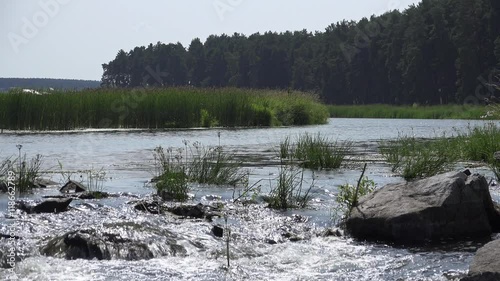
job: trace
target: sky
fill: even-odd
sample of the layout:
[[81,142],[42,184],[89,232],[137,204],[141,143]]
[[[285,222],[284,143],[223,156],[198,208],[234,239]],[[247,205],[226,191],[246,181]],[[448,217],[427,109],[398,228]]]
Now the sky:
[[230,0],[36,0],[0,0],[0,77],[49,78],[100,80],[102,73],[102,64],[113,60],[120,49],[128,51],[136,47],[158,42],[169,43],[181,42],[186,49],[193,38],[199,37],[203,42],[211,34],[226,34],[231,35],[236,32],[247,35],[259,32],[273,31],[280,32],[290,30],[324,31],[330,24],[343,20],[356,20],[396,9],[402,11],[412,4],[417,4],[420,0]]

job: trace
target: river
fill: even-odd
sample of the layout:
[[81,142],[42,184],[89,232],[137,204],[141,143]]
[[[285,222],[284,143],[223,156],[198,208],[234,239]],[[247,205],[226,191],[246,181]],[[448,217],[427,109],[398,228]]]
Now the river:
[[[18,212],[12,220],[6,217],[8,200],[5,195],[0,195],[1,226],[0,233],[7,233],[7,226],[16,221],[18,228],[16,235],[23,238],[21,243],[25,248],[25,256],[16,266],[15,273],[19,280],[346,280],[452,280],[466,273],[478,244],[470,243],[432,248],[417,248],[407,249],[378,244],[358,242],[346,237],[324,237],[320,235],[326,227],[331,227],[337,189],[340,184],[355,183],[361,172],[362,163],[368,162],[366,175],[380,187],[388,183],[403,181],[381,159],[378,150],[378,141],[395,139],[400,135],[412,135],[423,138],[450,136],[471,126],[481,126],[487,121],[449,120],[359,119],[329,119],[328,124],[302,127],[241,129],[139,130],[86,130],[66,132],[5,132],[0,135],[0,159],[14,158],[19,154],[16,144],[22,144],[22,152],[30,157],[38,153],[43,156],[42,170],[46,171],[45,177],[63,183],[58,162],[64,171],[71,171],[77,179],[80,170],[99,169],[106,171],[105,192],[122,193],[121,197],[92,201],[74,200],[71,205],[76,208],[61,214],[28,215]],[[225,269],[225,242],[209,233],[212,225],[223,221],[178,220],[174,218],[143,213],[135,211],[128,202],[152,194],[154,189],[147,183],[154,175],[153,149],[157,146],[183,148],[186,143],[198,142],[205,146],[221,145],[240,159],[250,175],[250,184],[263,179],[261,193],[269,192],[269,182],[276,178],[278,170],[276,155],[281,141],[288,136],[292,139],[304,132],[314,134],[318,133],[333,140],[353,142],[354,151],[346,165],[335,171],[305,172],[306,183],[311,183],[314,175],[313,200],[308,209],[283,212],[272,211],[260,205],[242,207],[227,203],[231,233],[231,268]],[[68,260],[40,255],[39,250],[52,237],[74,230],[88,228],[110,227],[126,236],[138,236],[150,240],[152,245],[163,243],[154,233],[159,230],[166,231],[184,250],[182,254],[165,255],[146,260]],[[211,204],[215,200],[229,201],[233,195],[234,188],[192,185],[193,201]],[[287,227],[304,237],[301,241],[293,242],[282,239],[280,231]],[[31,200],[58,193],[55,187],[39,190],[23,198]],[[492,173],[485,167],[478,166],[470,169],[492,178]],[[500,190],[492,188],[492,195],[496,201],[500,200]],[[7,269],[0,269],[0,279],[8,275]],[[465,169],[466,163],[458,163],[456,169]],[[277,244],[264,243],[268,239],[277,240]],[[135,225],[140,231],[131,230],[130,225]]]

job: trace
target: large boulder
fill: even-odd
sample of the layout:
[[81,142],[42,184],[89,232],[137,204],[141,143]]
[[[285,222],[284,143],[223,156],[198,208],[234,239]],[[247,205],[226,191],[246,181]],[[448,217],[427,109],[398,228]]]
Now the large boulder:
[[478,250],[470,266],[468,276],[460,280],[463,281],[495,281],[500,280],[500,240],[496,240],[487,244],[483,247]]
[[467,172],[441,174],[430,178],[404,183],[390,184],[360,199],[358,206],[353,209],[350,216],[346,221],[346,229],[353,237],[361,239],[386,241],[398,243],[417,243],[434,242],[451,239],[459,240],[489,237],[494,232],[500,231],[500,214],[496,209],[489,192],[488,183],[483,175],[471,175]]

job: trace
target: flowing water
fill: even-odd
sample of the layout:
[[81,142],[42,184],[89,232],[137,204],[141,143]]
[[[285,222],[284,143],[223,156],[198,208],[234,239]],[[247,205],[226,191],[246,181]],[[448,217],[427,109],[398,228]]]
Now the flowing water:
[[[331,119],[327,125],[301,127],[256,129],[128,130],[89,130],[68,132],[24,133],[5,132],[0,135],[0,159],[18,156],[17,144],[23,144],[21,153],[29,155],[42,154],[45,176],[62,183],[62,176],[53,172],[61,169],[72,172],[77,179],[81,170],[102,169],[106,172],[105,191],[122,196],[99,200],[73,200],[70,211],[58,214],[27,215],[19,211],[11,218],[7,215],[8,197],[0,194],[0,233],[8,233],[8,226],[15,223],[19,249],[23,248],[24,254],[15,269],[15,276],[22,280],[453,280],[466,273],[478,244],[472,243],[430,248],[400,248],[387,245],[358,242],[346,237],[323,237],[324,229],[333,225],[334,200],[338,185],[357,182],[363,162],[369,163],[366,175],[380,187],[388,183],[403,181],[399,176],[394,175],[378,154],[378,141],[396,139],[400,135],[412,135],[425,138],[456,134],[470,126],[482,126],[484,121],[446,120]],[[231,266],[226,268],[226,242],[210,233],[212,225],[225,223],[220,219],[210,222],[204,220],[180,219],[170,215],[158,215],[136,211],[130,202],[153,194],[153,188],[147,183],[154,175],[153,149],[157,146],[183,148],[188,143],[198,142],[206,146],[221,145],[239,158],[250,174],[250,184],[261,180],[262,193],[269,192],[269,185],[277,176],[279,143],[287,136],[294,138],[304,132],[323,135],[337,141],[353,141],[354,151],[344,168],[331,171],[305,172],[305,181],[309,184],[315,179],[312,191],[313,201],[307,209],[282,212],[273,211],[261,205],[240,206],[229,203],[236,191],[230,187],[192,185],[193,201],[209,205],[222,201],[227,203],[224,210],[228,215],[231,232],[230,252]],[[110,231],[123,237],[146,242],[154,257],[147,260],[114,259],[110,260],[69,260],[41,255],[39,250],[52,238],[80,228]],[[25,200],[36,200],[48,195],[59,194],[55,186],[24,196]],[[492,173],[485,167],[476,167],[471,170],[492,177]],[[0,280],[14,275],[6,269],[0,269]],[[500,198],[500,191],[492,186],[491,193],[497,202]],[[300,238],[293,242],[285,237],[283,233],[291,233]],[[6,249],[5,239],[0,242],[0,250]],[[458,163],[456,169],[463,169],[467,164]]]

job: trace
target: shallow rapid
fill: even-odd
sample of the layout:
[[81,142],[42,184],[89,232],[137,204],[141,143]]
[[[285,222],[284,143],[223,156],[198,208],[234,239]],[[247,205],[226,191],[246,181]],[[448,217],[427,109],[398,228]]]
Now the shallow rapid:
[[[330,119],[328,125],[286,128],[213,130],[150,131],[146,130],[116,131],[91,130],[53,133],[0,133],[0,159],[18,155],[16,144],[23,144],[22,152],[28,155],[43,154],[45,177],[63,183],[61,175],[56,172],[59,162],[77,178],[81,170],[103,168],[106,172],[105,191],[121,196],[98,200],[74,200],[69,211],[57,214],[25,214],[19,211],[11,219],[7,213],[8,198],[0,194],[0,233],[8,233],[8,225],[15,224],[20,247],[24,248],[24,255],[16,265],[15,274],[21,280],[455,280],[466,273],[475,251],[482,244],[469,242],[432,248],[401,248],[388,245],[359,242],[346,237],[325,236],[325,230],[334,226],[335,200],[339,185],[356,181],[360,174],[362,162],[369,163],[366,175],[380,187],[388,183],[403,181],[399,176],[394,175],[378,154],[378,141],[394,139],[399,135],[409,134],[424,138],[451,135],[470,126],[482,125],[483,121],[445,120],[337,119]],[[231,232],[230,247],[230,266],[227,270],[226,242],[212,233],[213,225],[226,226],[221,217],[211,222],[203,219],[183,219],[171,214],[152,214],[134,209],[134,201],[150,198],[154,190],[148,182],[155,175],[153,149],[158,146],[182,148],[185,142],[199,142],[206,146],[220,145],[235,154],[249,172],[251,185],[261,180],[261,194],[269,193],[269,182],[276,178],[278,171],[277,153],[280,143],[286,136],[294,137],[304,132],[319,133],[334,140],[354,142],[354,151],[345,165],[336,171],[305,172],[305,181],[310,184],[314,175],[313,199],[308,209],[279,212],[265,208],[264,204],[245,205],[231,203],[233,196],[240,191],[229,187],[191,185],[192,202],[213,206],[223,206],[220,212],[226,214]],[[141,241],[152,255],[151,259],[127,260],[116,253],[116,258],[109,260],[70,260],[42,255],[42,250],[50,240],[69,232],[83,229],[112,234],[134,241]],[[17,199],[38,200],[45,196],[58,194],[57,187],[48,187]],[[492,177],[491,172],[486,167],[474,167],[473,171]],[[492,186],[491,191],[494,200],[500,201],[500,189]],[[0,269],[0,279],[4,280],[9,274],[8,269]],[[0,241],[0,251],[5,251],[7,245],[5,239]],[[462,169],[468,164],[458,163],[456,169]]]

